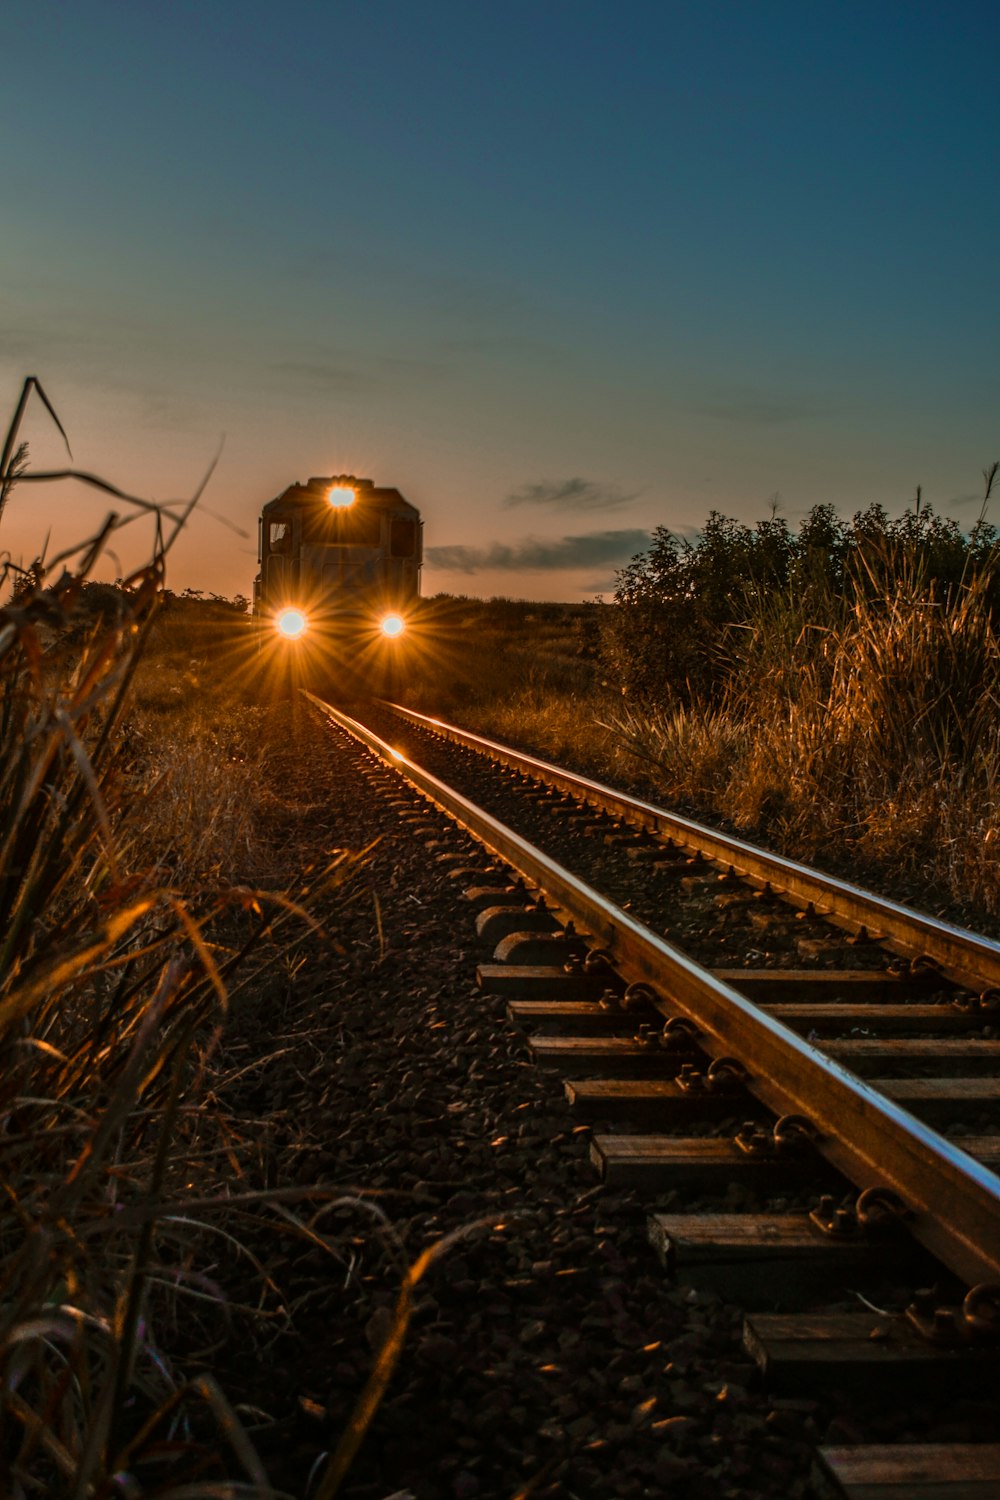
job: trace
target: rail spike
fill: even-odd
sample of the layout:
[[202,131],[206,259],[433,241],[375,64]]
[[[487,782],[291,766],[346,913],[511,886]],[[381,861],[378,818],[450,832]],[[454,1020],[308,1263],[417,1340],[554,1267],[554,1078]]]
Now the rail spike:
[[752,1120],[743,1123],[734,1138],[735,1144],[747,1155],[757,1158],[768,1158],[774,1156],[775,1146],[773,1135],[758,1121]]
[[965,1014],[991,1016],[1000,1013],[1000,989],[988,988],[976,995],[965,992],[959,992],[948,1002],[951,1008]]
[[660,1041],[659,1035],[651,1025],[642,1022],[633,1037],[634,1044],[650,1049],[657,1047]]
[[861,1231],[855,1205],[837,1204],[832,1195],[826,1193],[820,1197],[818,1205],[810,1211],[809,1220],[825,1237],[842,1241],[857,1238]]
[[703,1093],[706,1089],[705,1075],[692,1064],[684,1063],[676,1077],[675,1081],[677,1088],[686,1093]]
[[938,1304],[936,1288],[917,1292],[912,1303],[905,1310],[910,1325],[928,1342],[941,1348],[1000,1347],[1000,1283],[980,1283],[969,1290],[960,1306]]

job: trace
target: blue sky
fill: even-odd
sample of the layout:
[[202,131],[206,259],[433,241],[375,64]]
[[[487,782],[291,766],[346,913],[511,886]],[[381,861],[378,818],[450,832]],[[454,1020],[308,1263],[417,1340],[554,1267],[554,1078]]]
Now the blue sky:
[[[450,0],[196,0],[7,0],[0,170],[0,395],[11,410],[25,374],[38,375],[66,425],[77,464],[153,499],[189,494],[223,444],[205,503],[249,539],[205,512],[176,550],[169,583],[221,593],[250,592],[259,506],[294,480],[345,470],[398,486],[425,513],[425,590],[572,599],[603,591],[657,523],[688,532],[713,508],[753,521],[777,502],[791,525],[816,501],[850,512],[876,499],[898,511],[916,489],[962,521],[975,518],[982,467],[1000,454],[997,360],[1000,143],[993,77],[1000,9],[984,3],[588,3],[454,3]],[[98,522],[105,505],[77,486],[22,486],[4,517],[0,546],[29,558],[49,531],[62,546]],[[25,428],[38,468],[63,460],[39,406]],[[146,542],[122,538],[124,563]]]

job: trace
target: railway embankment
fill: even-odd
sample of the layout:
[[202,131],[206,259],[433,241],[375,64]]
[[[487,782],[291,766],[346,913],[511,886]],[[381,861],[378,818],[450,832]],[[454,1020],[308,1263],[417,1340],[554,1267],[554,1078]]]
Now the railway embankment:
[[[294,1322],[262,1343],[271,1409],[244,1363],[234,1371],[239,1395],[269,1411],[256,1438],[287,1476],[319,1461],[334,1432],[344,1432],[393,1323],[402,1264],[438,1243],[448,1247],[418,1284],[404,1350],[343,1491],[373,1497],[402,1490],[418,1497],[509,1494],[646,1495],[670,1488],[691,1496],[812,1495],[815,1449],[881,1441],[993,1438],[991,1404],[967,1393],[944,1408],[938,1398],[871,1401],[837,1381],[796,1393],[766,1388],[745,1348],[743,1314],[713,1286],[665,1279],[648,1245],[648,1196],[594,1179],[588,1158],[591,1133],[508,1024],[506,1003],[474,986],[478,950],[457,870],[481,868],[484,882],[497,878],[481,855],[357,751],[332,750],[316,722],[298,716],[294,736],[278,733],[273,768],[279,775],[292,749],[311,767],[307,817],[289,816],[309,840],[328,830],[374,844],[349,904],[330,925],[334,946],[319,944],[275,993],[249,1005],[235,1033],[248,1056],[274,1056],[237,1086],[233,1117],[270,1115],[268,1170],[274,1186],[308,1181],[345,1197],[323,1229],[329,1242],[268,1261]],[[713,1206],[747,1212],[760,1200],[736,1175]],[[845,1286],[843,1311],[870,1309],[869,1303]],[[890,1303],[907,1295],[889,1276],[881,1295]],[[689,1194],[667,1191],[659,1207],[684,1206]]]

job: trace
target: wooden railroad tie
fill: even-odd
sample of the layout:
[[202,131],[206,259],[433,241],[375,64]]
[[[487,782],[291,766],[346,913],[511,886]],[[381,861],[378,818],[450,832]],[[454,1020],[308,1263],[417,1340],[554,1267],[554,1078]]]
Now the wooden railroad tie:
[[820,1448],[813,1480],[817,1495],[832,1500],[1000,1500],[1000,1444],[945,1444],[862,1445]]
[[680,1284],[715,1293],[748,1309],[792,1308],[820,1297],[829,1297],[865,1278],[887,1274],[917,1284],[931,1274],[933,1263],[917,1243],[901,1233],[873,1239],[860,1232],[843,1239],[822,1234],[805,1211],[782,1213],[712,1213],[690,1214],[653,1213],[648,1220],[648,1238],[669,1276]]
[[777,1393],[819,1387],[872,1391],[885,1388],[887,1381],[903,1395],[909,1388],[925,1391],[929,1372],[936,1367],[938,1379],[949,1387],[978,1393],[985,1401],[997,1395],[997,1350],[988,1346],[942,1347],[923,1338],[904,1315],[864,1311],[838,1313],[753,1313],[744,1321],[743,1346],[757,1364],[767,1387]]

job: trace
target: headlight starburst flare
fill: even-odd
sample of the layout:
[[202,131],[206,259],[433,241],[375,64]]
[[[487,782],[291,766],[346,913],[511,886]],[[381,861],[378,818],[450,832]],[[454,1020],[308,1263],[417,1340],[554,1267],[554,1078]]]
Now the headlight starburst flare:
[[293,607],[282,610],[275,618],[275,627],[280,634],[287,639],[292,640],[299,639],[306,631],[308,624],[306,615],[299,609]]

